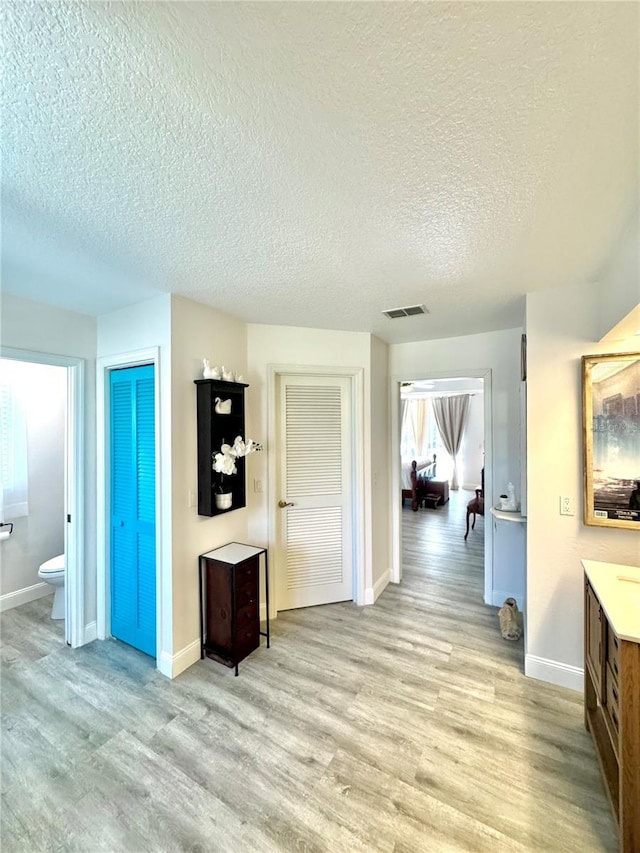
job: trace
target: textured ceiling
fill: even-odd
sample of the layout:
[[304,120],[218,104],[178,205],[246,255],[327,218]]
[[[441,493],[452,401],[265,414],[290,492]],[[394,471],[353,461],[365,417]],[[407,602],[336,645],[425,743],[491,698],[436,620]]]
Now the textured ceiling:
[[[372,332],[391,342],[464,334],[519,325],[525,292],[594,279],[638,200],[638,3],[244,3],[29,3],[5,1],[2,8],[6,70],[3,99],[3,289],[95,315],[170,290],[252,321]],[[391,321],[379,315],[384,308],[426,303],[430,315]]]

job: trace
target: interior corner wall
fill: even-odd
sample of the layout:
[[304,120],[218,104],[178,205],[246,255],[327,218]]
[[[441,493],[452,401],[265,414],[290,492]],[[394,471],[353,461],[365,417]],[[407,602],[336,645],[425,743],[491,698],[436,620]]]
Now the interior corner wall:
[[[584,526],[582,521],[583,493],[581,356],[606,352],[622,352],[631,348],[628,341],[614,345],[597,343],[600,302],[599,288],[593,284],[528,294],[526,304],[527,359],[527,476],[528,484],[527,563],[527,627],[525,673],[581,690],[583,663],[583,572],[580,559],[590,559],[637,565],[639,556],[637,531]],[[575,497],[576,516],[559,516],[559,495]]]
[[84,376],[84,517],[85,521],[83,557],[85,598],[84,617],[85,626],[96,621],[96,459],[95,370],[97,326],[95,318],[3,293],[0,296],[0,342],[5,347],[74,358],[84,359]]
[[391,446],[390,431],[388,345],[372,335],[371,341],[371,490],[372,560],[372,589],[374,599],[378,597],[390,580],[391,576],[390,481],[390,458]]
[[[362,489],[365,502],[371,501],[367,495],[371,481],[371,432],[369,427],[371,399],[371,336],[367,333],[345,332],[306,328],[248,324],[248,365],[251,396],[250,428],[252,437],[263,442],[267,451],[275,445],[275,436],[269,435],[268,388],[270,365],[362,368],[364,375],[363,399],[365,430],[364,436],[356,436],[356,440],[362,440],[364,462],[362,480],[356,487]],[[261,479],[263,486],[262,493],[249,492],[248,503],[251,509],[249,533],[253,544],[269,545],[269,499],[270,489],[267,452],[250,458],[249,477]],[[365,534],[364,552],[365,590],[360,590],[363,604],[366,590],[372,590],[371,543],[371,509],[369,515],[363,519]],[[270,589],[275,590],[274,581]]]
[[[172,467],[173,649],[172,675],[176,675],[200,658],[198,559],[200,554],[233,541],[248,542],[247,516],[255,511],[251,500],[254,456],[247,458],[247,507],[212,517],[198,516],[197,506],[189,506],[189,495],[197,496],[197,452],[196,387],[193,380],[202,378],[203,359],[208,358],[212,366],[223,366],[247,378],[247,327],[243,321],[182,297],[173,296],[171,301]],[[255,408],[256,388],[250,387],[245,390],[246,433],[258,441],[262,436],[255,432],[252,413]]]
[[600,340],[638,305],[640,297],[640,212],[637,208],[621,236],[608,264],[602,270],[598,278],[598,305],[596,339]]

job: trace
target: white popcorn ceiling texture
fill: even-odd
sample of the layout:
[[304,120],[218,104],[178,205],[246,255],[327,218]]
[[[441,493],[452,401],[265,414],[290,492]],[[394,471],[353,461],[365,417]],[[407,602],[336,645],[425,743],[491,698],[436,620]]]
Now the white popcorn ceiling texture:
[[[390,343],[463,334],[521,325],[524,292],[594,280],[638,201],[638,3],[156,3],[28,3],[7,1],[2,4],[5,62],[3,121],[4,259],[2,285],[8,291],[97,315],[165,291],[175,292],[254,322],[373,332]],[[383,309],[425,302],[431,315],[390,321],[380,315]]]

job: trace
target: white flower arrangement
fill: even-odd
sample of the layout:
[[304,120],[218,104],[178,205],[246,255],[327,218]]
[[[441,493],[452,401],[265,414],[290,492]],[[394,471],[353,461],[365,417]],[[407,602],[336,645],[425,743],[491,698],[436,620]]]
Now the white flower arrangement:
[[233,445],[223,444],[219,452],[213,454],[213,470],[222,475],[230,475],[238,473],[236,463],[237,458],[248,456],[252,453],[262,450],[262,445],[249,438],[246,442],[241,436],[237,436],[234,441]]

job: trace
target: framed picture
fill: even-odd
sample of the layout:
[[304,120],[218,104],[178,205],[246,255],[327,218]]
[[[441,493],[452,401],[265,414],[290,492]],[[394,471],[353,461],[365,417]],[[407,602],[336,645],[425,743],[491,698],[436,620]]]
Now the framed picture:
[[584,470],[584,523],[588,525],[614,527],[640,530],[640,353],[582,356],[583,398]]

